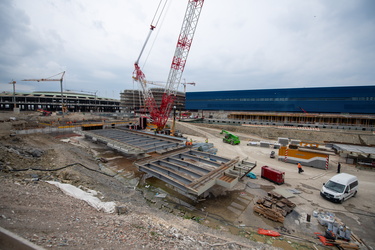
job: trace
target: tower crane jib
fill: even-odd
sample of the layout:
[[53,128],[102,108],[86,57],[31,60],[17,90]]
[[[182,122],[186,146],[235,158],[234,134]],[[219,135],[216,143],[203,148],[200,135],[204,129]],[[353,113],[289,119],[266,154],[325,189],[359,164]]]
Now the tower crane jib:
[[[66,106],[64,102],[63,89],[63,81],[65,73],[65,71],[62,72],[48,78],[34,79],[25,79],[21,81],[34,81],[38,82],[53,81],[59,81],[60,83],[61,99],[61,103],[62,113],[64,114],[67,110]],[[60,78],[51,78],[57,76],[59,76],[57,75],[61,75]]]

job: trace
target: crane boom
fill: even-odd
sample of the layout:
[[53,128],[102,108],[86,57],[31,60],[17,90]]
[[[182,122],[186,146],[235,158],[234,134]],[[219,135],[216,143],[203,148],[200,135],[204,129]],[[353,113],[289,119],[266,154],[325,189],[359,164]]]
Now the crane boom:
[[157,107],[157,105],[151,91],[147,86],[147,81],[145,76],[138,64],[141,56],[152,32],[155,29],[156,25],[151,24],[151,27],[145,43],[137,60],[134,65],[135,69],[133,73],[133,79],[138,82],[142,89],[145,103],[149,111],[150,115],[158,129],[159,130],[163,129],[170,115],[178,88],[186,63],[198,21],[204,1],[205,0],[188,0],[188,3],[181,29],[178,39],[169,74],[167,82],[165,86],[164,93],[162,98],[160,107]]
[[51,79],[45,78],[47,79],[24,79],[21,81],[34,81],[38,82],[45,81],[61,81],[61,79]]
[[43,81],[58,81],[62,82],[65,74],[65,71],[62,72],[57,74],[51,77],[53,77],[61,74],[61,77],[58,79],[47,78],[35,79],[24,79],[21,81],[34,81],[38,82]]
[[195,32],[202,8],[204,0],[189,0],[185,15],[178,40],[174,56],[172,62],[167,82],[166,90],[165,92],[169,94],[176,94],[185,66]]
[[159,110],[157,106],[156,102],[151,91],[148,87],[147,85],[147,81],[145,75],[141,69],[139,65],[139,61],[142,55],[151,35],[153,31],[156,27],[161,17],[167,3],[167,0],[163,1],[164,0],[160,0],[159,4],[153,19],[150,25],[150,30],[147,36],[146,40],[136,61],[134,64],[135,69],[133,72],[133,78],[141,87],[141,88],[143,95],[145,104],[149,111],[151,117],[157,117],[159,114]]
[[197,26],[201,11],[203,6],[204,0],[188,0],[188,3],[183,22],[180,33],[178,39],[167,82],[160,107],[158,117],[152,117],[156,126],[160,129],[164,128],[172,109],[175,98],[178,88],[185,66],[195,32]]

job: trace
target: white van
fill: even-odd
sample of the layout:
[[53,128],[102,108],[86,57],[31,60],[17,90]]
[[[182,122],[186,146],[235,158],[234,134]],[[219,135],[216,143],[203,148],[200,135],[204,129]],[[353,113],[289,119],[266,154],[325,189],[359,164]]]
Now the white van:
[[323,183],[323,186],[320,192],[321,196],[329,200],[336,202],[342,203],[343,201],[355,196],[358,190],[358,180],[356,176],[345,173],[341,173],[332,177],[327,183]]

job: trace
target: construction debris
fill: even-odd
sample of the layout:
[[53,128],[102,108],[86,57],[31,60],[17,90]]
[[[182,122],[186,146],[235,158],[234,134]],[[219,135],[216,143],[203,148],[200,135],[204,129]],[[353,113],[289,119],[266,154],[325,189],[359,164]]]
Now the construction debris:
[[319,233],[315,233],[323,244],[329,246],[336,246],[340,249],[366,249],[364,248],[370,249],[365,242],[353,233],[350,228],[332,213],[328,212],[321,212],[316,216],[319,223],[326,228],[324,236]]
[[286,216],[293,211],[293,210],[296,206],[295,204],[282,196],[281,195],[271,191],[267,194],[269,195],[259,199],[258,199],[257,203],[254,207],[253,210],[257,213],[264,216],[265,217],[274,221],[283,223]]

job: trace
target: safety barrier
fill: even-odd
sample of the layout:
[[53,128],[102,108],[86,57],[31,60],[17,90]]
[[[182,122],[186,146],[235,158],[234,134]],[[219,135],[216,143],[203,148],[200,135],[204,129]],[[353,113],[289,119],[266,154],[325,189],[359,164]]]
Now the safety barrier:
[[53,133],[64,132],[79,131],[83,129],[81,127],[69,126],[64,126],[62,127],[50,127],[33,129],[19,130],[13,130],[12,132],[16,134],[28,134],[45,133]]
[[320,131],[320,128],[303,127],[287,126],[268,125],[251,124],[241,124],[242,126],[257,127],[266,127],[279,128],[283,129],[300,130],[307,130]]

